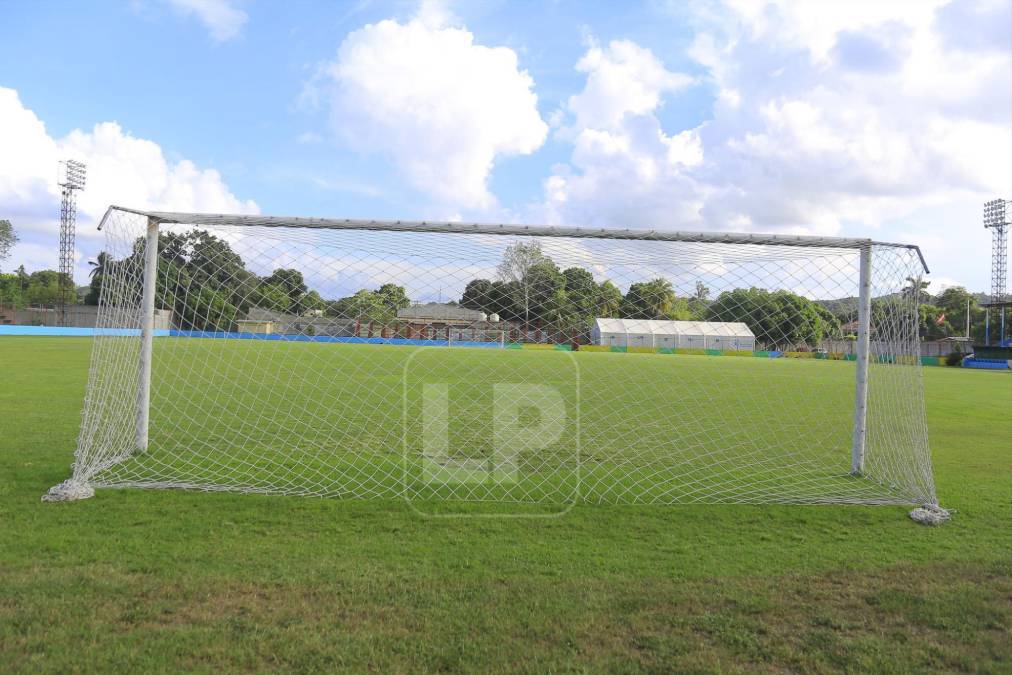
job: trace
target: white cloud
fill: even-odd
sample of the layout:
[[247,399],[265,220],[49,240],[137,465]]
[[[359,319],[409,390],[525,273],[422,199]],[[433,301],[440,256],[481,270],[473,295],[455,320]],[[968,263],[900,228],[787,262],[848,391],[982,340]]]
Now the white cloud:
[[535,217],[551,222],[638,227],[661,227],[674,221],[684,224],[698,220],[700,189],[688,171],[704,160],[698,132],[690,129],[670,136],[663,130],[656,114],[666,95],[679,91],[694,82],[690,76],[667,70],[651,51],[623,39],[601,47],[593,43],[576,67],[587,75],[585,88],[569,99],[560,117],[559,138],[573,142],[573,154],[569,165],[558,167],[545,182],[546,202]]
[[652,52],[627,40],[615,40],[604,49],[594,43],[576,65],[576,70],[587,74],[586,86],[583,91],[569,99],[567,108],[575,117],[575,123],[578,128],[591,128],[608,129],[617,127],[625,114],[641,115],[654,112],[662,104],[662,95],[680,90],[693,82],[692,78],[684,74],[670,72]]
[[45,249],[51,252],[50,268],[56,266],[56,241],[59,225],[59,191],[56,185],[57,161],[64,159],[77,159],[87,163],[87,185],[78,196],[78,234],[82,250],[89,256],[94,256],[100,241],[97,224],[108,207],[113,204],[142,209],[239,213],[258,213],[256,202],[238,200],[216,170],[199,168],[190,160],[168,161],[158,143],[130,135],[116,122],[98,123],[89,131],[76,130],[62,138],[51,138],[36,113],[24,106],[15,90],[0,87],[0,163],[0,202],[5,210],[4,217],[12,220],[22,239],[6,266],[21,259],[28,266],[40,265]]
[[248,18],[246,12],[237,8],[232,0],[168,0],[169,4],[185,16],[194,15],[207,28],[211,36],[215,41],[224,42],[237,37]]
[[426,3],[417,16],[404,24],[391,19],[371,24],[349,34],[339,48],[337,58],[324,66],[305,92],[304,101],[323,101],[329,108],[333,129],[342,140],[361,153],[377,153],[387,157],[415,189],[421,190],[445,208],[490,209],[496,204],[488,189],[488,177],[499,158],[532,153],[544,143],[548,129],[538,112],[532,77],[519,68],[517,54],[510,48],[478,45],[467,29],[447,24],[450,19],[440,4]]
[[769,42],[805,49],[815,61],[824,62],[837,42],[841,31],[864,32],[892,23],[924,28],[930,24],[938,7],[946,4],[950,0],[849,0],[845,2],[812,2],[808,0],[726,0],[725,4],[730,11],[720,17],[721,21],[741,31],[747,41],[754,44]]
[[[1010,61],[1008,53],[971,55],[943,47],[934,15],[938,2],[861,4],[857,11],[820,4],[787,2],[776,4],[756,18],[752,5],[726,22],[733,27],[729,36],[700,38],[700,61],[709,66],[718,90],[732,90],[744,101],[736,110],[717,108],[714,120],[701,131],[706,152],[713,163],[712,183],[723,184],[704,213],[712,226],[739,215],[768,227],[807,227],[835,232],[848,220],[872,228],[910,212],[917,206],[1007,190],[1012,181],[1012,136],[1007,117],[995,119],[993,107],[1009,110]],[[860,29],[865,43],[838,47]]]
[[[728,1],[722,5],[707,4],[696,16],[697,35],[688,54],[704,69],[714,97],[712,118],[692,129],[665,129],[656,110],[662,105],[678,106],[683,95],[671,73],[643,48],[625,45],[624,51],[652,65],[615,75],[626,61],[612,43],[607,50],[592,45],[576,67],[587,75],[584,91],[569,100],[559,125],[559,138],[572,142],[572,157],[546,180],[543,208],[552,221],[608,225],[830,233],[921,241],[941,272],[953,278],[984,279],[974,261],[988,250],[979,222],[981,201],[1012,190],[1012,54],[988,25],[1009,25],[1009,4],[992,0],[956,3],[875,1],[848,3]],[[966,251],[966,261],[951,268],[954,250]]]

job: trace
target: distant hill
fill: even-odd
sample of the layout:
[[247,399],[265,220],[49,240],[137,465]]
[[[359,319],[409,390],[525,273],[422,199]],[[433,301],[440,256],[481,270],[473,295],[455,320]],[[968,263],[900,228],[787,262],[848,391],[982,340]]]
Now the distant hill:
[[858,297],[846,297],[844,298],[829,300],[817,300],[816,303],[824,307],[834,314],[837,318],[848,318],[856,316],[858,305]]
[[[836,299],[824,300],[815,300],[816,303],[826,308],[839,318],[846,318],[856,316],[858,300],[859,299],[855,296]],[[989,293],[971,293],[978,303],[986,302],[989,297]],[[921,304],[931,304],[934,300],[934,296],[929,293],[922,293]],[[894,293],[882,296],[875,296],[875,299],[880,299],[899,296],[901,293]]]

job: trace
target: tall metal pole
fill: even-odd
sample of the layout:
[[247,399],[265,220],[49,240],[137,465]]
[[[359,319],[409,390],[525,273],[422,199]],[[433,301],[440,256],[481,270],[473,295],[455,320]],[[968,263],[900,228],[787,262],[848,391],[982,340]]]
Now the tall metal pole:
[[[1008,201],[1003,199],[995,199],[985,203],[983,214],[984,228],[992,230],[992,251],[991,292],[988,305],[994,306],[1001,313],[995,317],[998,325],[998,344],[1001,345],[1005,337],[1005,310],[1002,304],[1006,300],[1007,280],[1007,230],[1010,224],[1007,211]],[[985,344],[990,344],[990,327],[988,326]]]
[[852,474],[859,475],[864,471],[864,465],[867,428],[867,399],[870,343],[872,250],[870,245],[861,249],[860,256],[858,313],[859,326],[856,349],[857,353],[856,386],[852,450]]
[[142,452],[147,451],[148,443],[153,337],[154,329],[154,311],[157,276],[158,242],[158,220],[149,217],[147,228],[143,282],[143,291],[141,311],[141,341],[137,397],[136,450]]
[[76,204],[74,187],[64,186],[62,190],[61,201],[61,213],[58,291],[58,326],[67,326],[67,306],[70,302],[74,284],[73,280],[74,264],[75,242]]
[[58,163],[58,184],[61,188],[61,212],[58,291],[57,311],[59,326],[67,326],[67,306],[75,299],[76,291],[73,277],[74,265],[76,226],[76,191],[84,189],[86,177],[86,165],[75,160],[69,160]]

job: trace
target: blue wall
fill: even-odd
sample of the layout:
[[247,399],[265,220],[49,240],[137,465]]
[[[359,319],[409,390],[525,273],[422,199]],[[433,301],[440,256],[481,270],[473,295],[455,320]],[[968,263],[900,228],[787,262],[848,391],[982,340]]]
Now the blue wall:
[[[63,327],[8,325],[2,325],[0,329],[0,335],[31,336],[62,336],[89,337],[98,335],[109,336],[140,336],[140,329],[91,328]],[[171,332],[166,330],[155,330],[155,336],[167,336]]]
[[[382,344],[412,346],[447,346],[447,342],[442,340],[405,339],[399,338],[374,338],[321,336],[250,333],[244,332],[215,332],[168,330],[155,330],[155,337],[182,337],[224,339],[246,339],[270,341],[311,342],[365,344]],[[81,337],[104,336],[140,336],[140,329],[111,329],[35,326],[0,326],[0,335],[31,336],[66,336]],[[503,346],[496,342],[454,341],[450,345],[457,347],[474,347],[497,348]]]
[[[172,330],[167,333],[173,337],[181,337],[243,339],[271,341],[314,342],[333,343],[370,344],[379,344],[413,346],[447,346],[447,340],[406,339],[402,338],[377,338],[319,336],[238,332],[211,332]],[[454,341],[449,344],[455,347],[474,347],[497,348],[502,347],[498,342]]]

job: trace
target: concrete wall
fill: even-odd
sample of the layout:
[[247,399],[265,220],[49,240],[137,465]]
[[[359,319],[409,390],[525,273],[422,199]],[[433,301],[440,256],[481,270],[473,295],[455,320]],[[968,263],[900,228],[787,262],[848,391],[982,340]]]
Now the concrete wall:
[[[59,311],[53,308],[25,308],[6,313],[7,317],[13,315],[12,325],[31,326],[61,326]],[[67,308],[63,325],[67,327],[82,328],[92,328],[96,326],[99,307],[91,305],[74,305]],[[172,310],[155,310],[155,330],[169,330],[172,326]]]
[[[924,357],[943,357],[954,351],[959,351],[966,354],[972,351],[971,344],[948,341],[925,341],[920,343],[920,355]],[[824,341],[818,347],[832,353],[854,354],[856,350],[856,341],[850,340],[839,340],[837,341]],[[871,348],[874,353],[890,353],[897,348],[891,343],[871,340]]]

